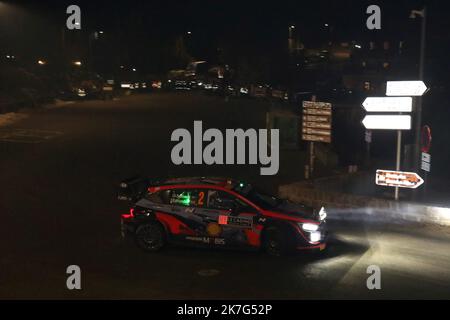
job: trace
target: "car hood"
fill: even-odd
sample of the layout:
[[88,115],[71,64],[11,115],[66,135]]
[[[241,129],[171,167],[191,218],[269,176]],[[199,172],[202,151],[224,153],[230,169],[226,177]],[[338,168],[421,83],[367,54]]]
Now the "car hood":
[[317,220],[317,216],[313,208],[302,204],[291,202],[287,200],[284,200],[270,211],[276,213],[281,214],[287,218],[287,219],[291,218],[296,219],[296,218],[312,220]]

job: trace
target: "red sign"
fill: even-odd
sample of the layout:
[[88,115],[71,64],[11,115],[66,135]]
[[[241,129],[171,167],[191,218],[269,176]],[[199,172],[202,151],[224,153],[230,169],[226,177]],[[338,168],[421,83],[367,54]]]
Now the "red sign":
[[431,134],[431,130],[429,126],[427,125],[426,125],[422,127],[421,138],[421,151],[425,153],[429,153],[431,146],[432,137]]

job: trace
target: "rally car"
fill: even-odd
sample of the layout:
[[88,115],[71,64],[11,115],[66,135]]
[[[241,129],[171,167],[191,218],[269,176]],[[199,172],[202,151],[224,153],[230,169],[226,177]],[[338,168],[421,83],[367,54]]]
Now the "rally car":
[[157,251],[163,248],[167,243],[186,244],[215,247],[261,249],[272,255],[279,255],[298,250],[323,250],[326,246],[326,213],[324,208],[317,210],[260,192],[253,185],[227,178],[200,178],[179,178],[160,181],[138,178],[130,179],[121,183],[118,196],[119,200],[130,200],[133,204],[128,213],[121,215],[121,233],[123,238],[134,238],[137,246],[146,251]]

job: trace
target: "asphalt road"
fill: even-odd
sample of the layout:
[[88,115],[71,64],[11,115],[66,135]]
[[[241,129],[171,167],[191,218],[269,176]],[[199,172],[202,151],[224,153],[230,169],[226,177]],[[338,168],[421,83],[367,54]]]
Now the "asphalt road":
[[[205,127],[230,128],[264,127],[267,104],[248,101],[225,101],[219,98],[181,94],[157,94],[126,97],[116,101],[84,101],[35,112],[28,117],[8,126],[0,127],[0,223],[2,227],[0,246],[0,298],[61,298],[65,299],[84,298],[149,298],[204,299],[227,298],[303,299],[326,298],[450,298],[450,230],[441,227],[382,223],[330,221],[332,237],[329,249],[320,255],[301,255],[274,259],[263,254],[248,252],[217,251],[170,247],[158,254],[147,254],[134,247],[120,242],[119,217],[128,207],[115,199],[116,185],[121,179],[137,173],[150,176],[179,175],[227,175],[243,177],[273,189],[282,181],[297,178],[296,166],[289,162],[296,153],[282,153],[280,177],[259,177],[259,166],[174,166],[170,161],[170,134],[174,129],[183,127],[192,130],[193,120],[203,120]],[[66,267],[73,264],[80,266],[82,271],[82,291],[66,289]],[[379,265],[381,272],[381,290],[368,290],[366,285],[368,265]]]

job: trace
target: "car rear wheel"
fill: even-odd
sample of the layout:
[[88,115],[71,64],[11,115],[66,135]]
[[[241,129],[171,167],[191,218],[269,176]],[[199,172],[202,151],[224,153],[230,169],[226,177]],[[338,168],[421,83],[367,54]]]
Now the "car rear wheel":
[[156,224],[145,224],[140,226],[139,226],[136,232],[135,236],[137,245],[142,249],[149,252],[153,252],[158,251],[164,247],[166,243],[166,239],[164,230],[160,225]]

